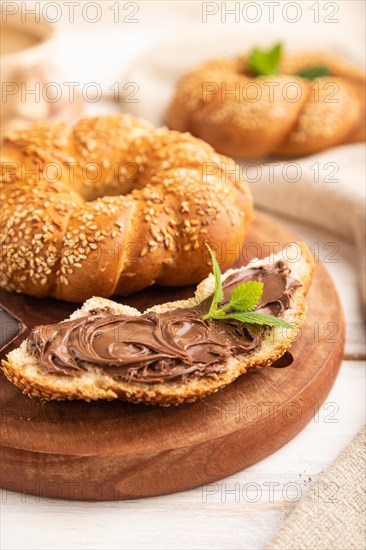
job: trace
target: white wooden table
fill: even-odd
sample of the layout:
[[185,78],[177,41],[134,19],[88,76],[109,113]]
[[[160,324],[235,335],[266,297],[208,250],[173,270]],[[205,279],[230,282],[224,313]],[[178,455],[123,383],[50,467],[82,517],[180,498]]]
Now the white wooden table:
[[[19,494],[2,492],[0,504],[0,547],[4,550],[17,549],[138,549],[142,548],[171,549],[199,548],[226,549],[261,549],[274,533],[302,493],[314,485],[319,474],[351,440],[365,422],[365,346],[363,336],[364,327],[357,290],[357,280],[354,265],[355,250],[350,244],[316,228],[282,220],[291,229],[311,245],[318,242],[320,252],[328,241],[335,241],[339,244],[338,262],[326,265],[334,279],[343,303],[347,326],[346,354],[337,380],[318,416],[286,446],[259,463],[220,482],[201,488],[167,496],[125,502],[93,503],[60,501]],[[156,15],[154,25],[143,22],[141,28],[124,31],[118,39],[120,45],[129,46],[131,54],[118,59],[116,50],[108,57],[101,53],[96,60],[91,58],[89,46],[94,56],[96,36],[100,43],[118,40],[114,28],[111,35],[107,27],[100,27],[97,35],[95,29],[91,32],[90,27],[80,35],[80,24],[66,25],[60,35],[59,57],[72,80],[77,74],[82,81],[91,80],[92,71],[104,64],[105,82],[109,78],[110,64],[119,61],[122,68],[148,45],[148,39],[156,38],[165,26]],[[88,112],[103,111],[104,105],[89,107]],[[166,31],[170,33],[185,22],[181,20]]]

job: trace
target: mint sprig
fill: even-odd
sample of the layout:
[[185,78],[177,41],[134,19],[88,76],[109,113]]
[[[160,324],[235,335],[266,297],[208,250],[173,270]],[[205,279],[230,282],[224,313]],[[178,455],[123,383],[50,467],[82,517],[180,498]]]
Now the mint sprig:
[[330,75],[330,70],[324,65],[321,65],[317,66],[312,66],[306,67],[296,73],[296,76],[299,76],[305,79],[312,80],[321,77]]
[[258,303],[262,295],[263,291],[263,283],[256,281],[248,281],[237,286],[232,292],[230,298],[230,303],[231,309],[239,311],[250,311],[254,309]]
[[293,328],[293,325],[282,319],[274,316],[253,311],[258,304],[263,293],[263,283],[256,281],[249,281],[239,284],[231,293],[228,304],[219,307],[224,298],[224,295],[222,286],[221,273],[215,254],[206,242],[206,246],[211,256],[215,286],[213,297],[208,313],[203,316],[204,320],[212,319],[220,321],[235,320],[245,324],[289,328]]
[[255,324],[265,326],[270,326],[288,328],[293,328],[293,326],[289,323],[280,318],[274,316],[251,311],[247,312],[230,313],[225,316],[225,319],[231,319],[239,321],[243,323],[251,324]]
[[221,274],[220,268],[215,255],[214,251],[213,251],[206,242],[206,245],[211,257],[214,277],[215,287],[213,299],[211,304],[210,309],[208,314],[212,314],[217,311],[218,305],[223,299],[224,296],[222,287]]
[[[281,43],[277,43],[271,48],[267,50],[258,48],[254,48],[249,54],[248,63],[249,68],[252,74],[256,76],[271,76],[279,73],[281,59],[283,51],[283,47]],[[325,65],[315,65],[306,67],[295,73],[295,75],[309,80],[313,80],[320,77],[331,75],[329,68]]]
[[268,76],[276,74],[279,72],[280,61],[282,53],[282,43],[277,43],[272,49],[266,50],[255,48],[250,52],[248,62],[250,71],[256,76]]

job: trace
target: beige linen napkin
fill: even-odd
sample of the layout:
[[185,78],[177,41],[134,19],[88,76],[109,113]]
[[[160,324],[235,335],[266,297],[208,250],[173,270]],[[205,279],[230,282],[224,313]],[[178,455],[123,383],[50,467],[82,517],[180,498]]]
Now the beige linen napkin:
[[365,461],[366,441],[364,428],[355,438],[349,446],[344,449],[335,461],[320,477],[316,485],[318,490],[308,492],[290,514],[274,537],[266,546],[266,550],[362,550],[366,548],[366,533],[365,522],[366,518],[365,469],[366,465]]
[[318,225],[355,243],[357,251],[354,263],[358,269],[360,289],[364,302],[366,298],[365,275],[366,204],[365,197],[365,145],[361,143],[336,147],[305,158],[278,162],[274,160],[267,163],[242,163],[242,171],[251,185],[256,206],[301,221]]

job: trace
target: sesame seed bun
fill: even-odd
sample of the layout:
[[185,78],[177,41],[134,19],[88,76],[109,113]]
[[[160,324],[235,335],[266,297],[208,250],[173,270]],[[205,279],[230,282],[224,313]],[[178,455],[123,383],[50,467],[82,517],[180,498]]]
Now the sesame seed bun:
[[[365,140],[365,73],[330,54],[321,53],[283,54],[278,75],[252,77],[250,73],[247,54],[231,59],[222,59],[210,61],[182,77],[177,83],[175,92],[166,114],[166,120],[169,127],[176,130],[188,131],[210,143],[218,152],[242,159],[250,159],[273,155],[300,156],[314,153],[332,146]],[[327,67],[330,75],[309,80],[295,75],[307,67]]]
[[79,303],[93,296],[128,295],[154,284],[173,286],[194,284],[206,277],[210,270],[204,245],[206,241],[219,250],[218,259],[225,270],[235,261],[235,254],[225,254],[225,250],[234,250],[238,255],[252,217],[253,206],[250,192],[233,160],[217,154],[211,146],[192,136],[164,128],[154,129],[147,123],[128,115],[112,115],[82,119],[73,127],[60,123],[44,122],[12,133],[5,138],[2,154],[1,216],[0,285],[7,290],[41,297],[48,296]]

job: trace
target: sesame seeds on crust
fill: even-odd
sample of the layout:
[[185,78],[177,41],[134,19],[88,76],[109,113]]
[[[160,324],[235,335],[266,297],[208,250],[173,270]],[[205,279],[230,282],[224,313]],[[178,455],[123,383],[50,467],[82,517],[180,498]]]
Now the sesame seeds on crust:
[[[1,214],[1,286],[9,290],[39,296],[51,296],[72,301],[82,301],[93,295],[127,294],[157,282],[161,284],[188,284],[204,278],[209,270],[208,264],[202,261],[202,249],[206,240],[210,242],[242,242],[252,215],[252,200],[246,184],[240,176],[232,174],[233,161],[217,154],[210,146],[188,134],[170,131],[165,128],[154,130],[146,123],[127,115],[82,119],[73,129],[63,124],[43,123],[13,133],[6,139],[2,153],[2,196],[4,204]],[[226,260],[227,268],[233,260],[232,256]],[[205,165],[210,165],[209,173],[205,174]]]

